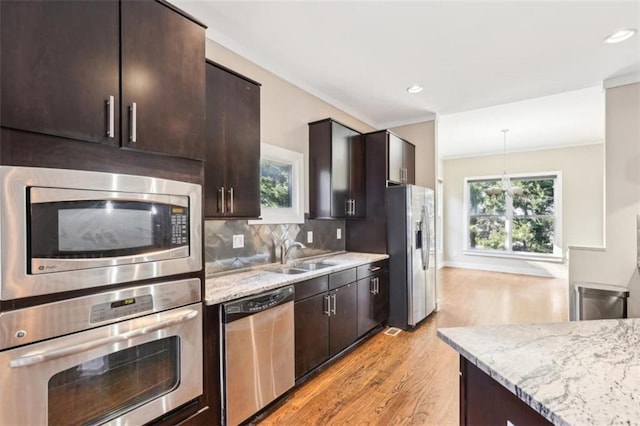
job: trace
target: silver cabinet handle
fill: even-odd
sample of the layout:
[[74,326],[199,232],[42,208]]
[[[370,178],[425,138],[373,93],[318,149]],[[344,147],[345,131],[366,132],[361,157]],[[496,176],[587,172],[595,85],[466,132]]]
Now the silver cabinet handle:
[[230,213],[234,213],[234,188],[232,187],[228,190],[229,196],[229,204],[230,206],[229,211]]
[[378,266],[376,267],[370,268],[370,272],[375,272],[381,269],[382,268]]
[[379,277],[376,277],[376,294],[379,294]]
[[137,141],[137,106],[136,102],[133,102],[130,108],[131,112],[131,132],[130,139],[132,143],[136,143]]
[[331,296],[333,300],[333,309],[331,310],[331,314],[336,315],[336,294],[331,295]]
[[114,119],[115,107],[114,96],[109,96],[109,98],[107,102],[108,112],[108,123],[107,136],[110,138],[114,138]]
[[350,215],[350,200],[348,199],[345,200],[346,206],[346,211],[345,215],[347,216]]
[[377,294],[376,293],[376,288],[375,281],[376,283],[376,278],[371,278],[370,283],[371,284],[370,289],[370,293],[373,295]]
[[190,310],[179,316],[162,321],[158,323],[137,329],[128,332],[91,341],[72,346],[66,346],[55,348],[44,353],[38,353],[13,360],[8,363],[11,368],[17,368],[41,363],[88,351],[92,349],[110,344],[124,341],[172,326],[192,319],[198,316],[198,311],[194,310]]
[[323,313],[330,317],[331,313],[331,307],[330,309],[331,304],[330,300],[330,295],[328,295],[324,297],[324,301],[326,302],[326,310],[323,311]]
[[220,187],[218,190],[218,191],[220,194],[220,203],[218,206],[218,212],[224,214],[226,205],[225,204],[225,189],[224,187]]
[[355,216],[356,214],[356,200],[354,199],[353,198],[352,203],[353,203],[352,214],[353,215]]

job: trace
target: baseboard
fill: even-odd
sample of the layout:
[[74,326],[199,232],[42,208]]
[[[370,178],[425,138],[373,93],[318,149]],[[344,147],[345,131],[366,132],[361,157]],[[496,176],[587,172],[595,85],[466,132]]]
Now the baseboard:
[[441,266],[448,267],[478,270],[516,274],[556,278],[568,278],[568,273],[566,270],[561,273],[555,273],[551,271],[539,268],[516,267],[505,265],[489,265],[485,264],[464,262],[448,261],[444,261]]

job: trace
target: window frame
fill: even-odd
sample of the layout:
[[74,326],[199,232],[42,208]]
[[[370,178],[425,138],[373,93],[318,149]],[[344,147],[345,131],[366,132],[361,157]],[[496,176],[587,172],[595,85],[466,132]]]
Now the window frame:
[[261,219],[248,221],[249,225],[272,224],[299,224],[304,223],[304,195],[303,191],[304,181],[304,158],[303,154],[298,152],[265,143],[261,143],[261,152],[260,161],[267,160],[292,165],[292,170],[291,175],[292,207],[288,208],[274,208],[261,206]]
[[493,175],[464,177],[463,198],[463,253],[467,255],[493,257],[555,262],[564,262],[562,230],[562,171],[551,171],[547,172],[512,173],[505,175],[511,180],[532,180],[546,177],[554,179],[554,230],[553,253],[529,253],[512,250],[513,204],[509,196],[505,196],[505,227],[507,243],[509,248],[505,250],[476,249],[470,248],[469,227],[471,218],[470,207],[470,183],[485,180],[496,180],[500,182],[502,175]]

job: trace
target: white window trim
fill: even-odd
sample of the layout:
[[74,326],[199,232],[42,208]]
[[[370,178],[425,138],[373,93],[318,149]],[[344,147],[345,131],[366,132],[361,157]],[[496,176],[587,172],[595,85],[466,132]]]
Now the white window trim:
[[272,224],[299,224],[304,223],[304,196],[303,192],[304,178],[304,158],[302,153],[297,152],[261,142],[261,160],[263,159],[292,165],[292,208],[273,208],[261,207],[261,220],[248,220],[249,225]]
[[464,195],[463,206],[463,251],[464,255],[520,259],[535,261],[564,262],[562,227],[562,201],[563,197],[562,190],[563,186],[562,181],[562,171],[550,171],[548,172],[512,173],[506,176],[511,179],[532,178],[551,176],[556,176],[556,184],[554,190],[554,208],[555,214],[554,227],[554,248],[552,254],[536,253],[511,252],[496,250],[491,251],[474,249],[470,248],[469,235],[469,223],[470,199],[469,182],[474,181],[494,179],[500,180],[503,175],[494,175],[465,177],[463,191]]

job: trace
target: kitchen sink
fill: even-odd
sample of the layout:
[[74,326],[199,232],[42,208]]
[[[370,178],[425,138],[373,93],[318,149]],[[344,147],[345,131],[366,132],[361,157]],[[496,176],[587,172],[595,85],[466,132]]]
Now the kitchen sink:
[[289,275],[293,275],[305,273],[309,271],[309,269],[302,269],[298,267],[293,268],[291,267],[285,267],[281,268],[278,268],[268,269],[269,273],[270,272]]
[[308,271],[313,271],[317,270],[334,266],[330,264],[318,262],[314,262],[312,263],[303,263],[297,264],[296,263],[295,268],[304,269]]

